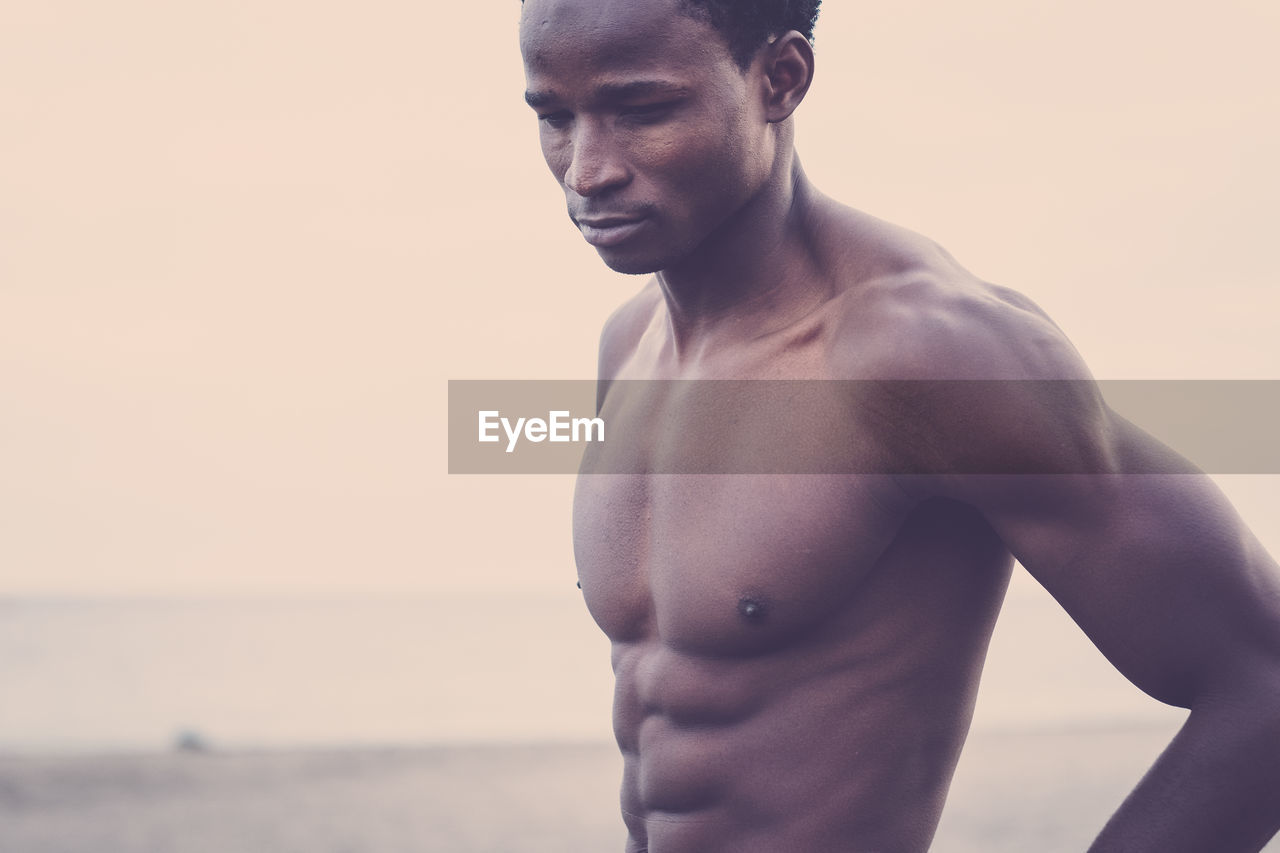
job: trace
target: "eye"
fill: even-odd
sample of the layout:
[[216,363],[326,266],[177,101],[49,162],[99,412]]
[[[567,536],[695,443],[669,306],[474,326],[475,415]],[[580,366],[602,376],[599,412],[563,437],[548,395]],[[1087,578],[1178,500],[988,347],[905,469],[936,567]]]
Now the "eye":
[[567,127],[572,119],[572,115],[565,111],[553,112],[555,113],[538,114],[539,121],[546,126],[555,129],[562,129]]
[[659,103],[640,104],[624,106],[619,111],[619,115],[632,121],[640,123],[654,123],[664,119],[677,107],[677,102],[657,102]]

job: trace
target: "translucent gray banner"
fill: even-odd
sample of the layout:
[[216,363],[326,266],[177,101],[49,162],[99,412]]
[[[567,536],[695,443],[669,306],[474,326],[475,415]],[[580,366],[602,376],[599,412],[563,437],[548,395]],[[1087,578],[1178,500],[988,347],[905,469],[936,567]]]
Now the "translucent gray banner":
[[[620,380],[600,387],[592,380],[449,380],[449,472],[455,474],[735,474],[1000,474],[1165,473],[1197,470],[1226,474],[1280,474],[1280,380],[1034,380],[880,381],[858,380]],[[1139,428],[1189,462],[1137,437]]]

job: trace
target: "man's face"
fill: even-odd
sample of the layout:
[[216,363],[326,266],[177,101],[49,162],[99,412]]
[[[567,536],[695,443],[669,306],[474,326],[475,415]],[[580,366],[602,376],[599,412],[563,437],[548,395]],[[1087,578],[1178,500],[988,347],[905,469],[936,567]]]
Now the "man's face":
[[744,73],[732,59],[724,37],[710,25],[681,11],[678,0],[526,0],[521,21],[521,44],[527,79],[527,99],[538,114],[543,155],[565,193],[570,217],[611,268],[624,273],[648,273],[669,267],[688,255],[762,186],[772,169],[772,137],[767,131],[763,98],[751,72]]

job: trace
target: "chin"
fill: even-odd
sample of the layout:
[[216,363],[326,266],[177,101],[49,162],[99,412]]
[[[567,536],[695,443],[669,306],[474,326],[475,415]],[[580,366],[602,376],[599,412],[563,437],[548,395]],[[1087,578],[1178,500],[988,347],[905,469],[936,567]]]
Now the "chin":
[[689,255],[690,248],[682,245],[660,244],[655,241],[646,241],[647,245],[623,245],[612,247],[596,247],[597,253],[607,266],[615,272],[630,275],[645,275],[657,273],[677,265]]
[[670,265],[663,259],[658,259],[620,252],[597,249],[598,254],[607,266],[615,272],[630,275],[643,275],[655,273]]

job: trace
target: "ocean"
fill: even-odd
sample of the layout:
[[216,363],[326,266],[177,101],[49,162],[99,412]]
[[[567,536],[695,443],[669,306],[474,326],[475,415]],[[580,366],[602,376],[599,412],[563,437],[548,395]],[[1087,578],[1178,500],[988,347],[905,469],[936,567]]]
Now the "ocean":
[[389,596],[237,598],[8,599],[0,602],[0,751],[48,753],[167,748],[177,737],[195,737],[222,748],[241,748],[548,740],[602,740],[608,737],[610,674],[607,648],[577,598],[552,594],[500,595]]
[[[552,741],[608,741],[612,679],[607,644],[587,614],[576,589],[568,582],[566,591],[286,597],[126,598],[0,598],[0,751],[36,753],[162,749],[184,736],[227,748]],[[976,731],[1056,730],[1172,723],[1185,713],[1150,700],[1117,674],[1046,594],[1029,580],[1014,583],[992,642],[974,723]]]

